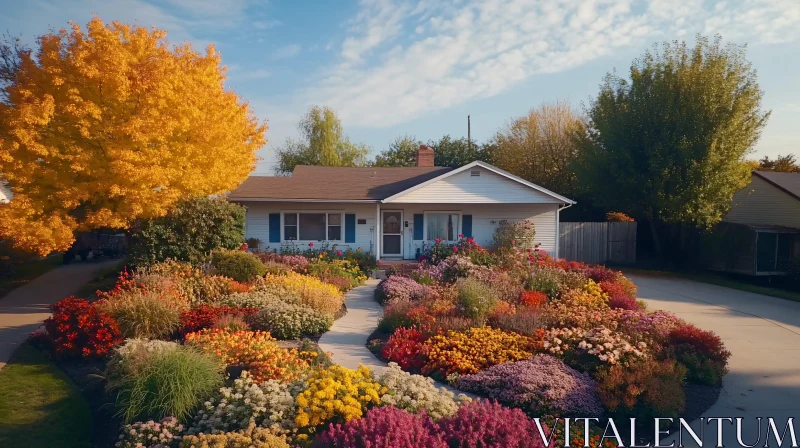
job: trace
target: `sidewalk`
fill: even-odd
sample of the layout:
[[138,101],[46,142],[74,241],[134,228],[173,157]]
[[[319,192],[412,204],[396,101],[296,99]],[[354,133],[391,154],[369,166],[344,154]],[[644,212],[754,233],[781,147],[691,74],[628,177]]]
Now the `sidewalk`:
[[18,346],[25,341],[30,333],[38,328],[50,314],[48,306],[74,294],[84,285],[93,279],[96,273],[119,262],[119,259],[100,262],[83,262],[59,267],[48,272],[11,292],[0,299],[0,369],[2,369]]

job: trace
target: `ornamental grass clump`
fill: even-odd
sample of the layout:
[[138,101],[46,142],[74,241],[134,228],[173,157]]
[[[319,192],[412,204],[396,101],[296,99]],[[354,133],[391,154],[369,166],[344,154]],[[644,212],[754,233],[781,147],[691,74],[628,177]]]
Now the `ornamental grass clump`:
[[341,310],[344,303],[344,294],[335,286],[324,282],[317,278],[295,273],[280,276],[268,275],[254,286],[254,291],[264,291],[271,294],[285,302],[306,306],[326,315],[332,317]]
[[425,297],[428,293],[430,287],[421,284],[411,278],[398,275],[392,275],[380,282],[376,290],[376,298],[379,303],[384,304],[394,301],[418,301]]
[[479,394],[496,400],[505,405],[519,408],[533,416],[545,415],[570,416],[579,417],[589,415],[600,416],[603,412],[602,404],[595,391],[596,383],[588,374],[579,372],[566,365],[560,360],[548,355],[540,354],[528,359],[515,362],[500,364],[473,375],[460,376],[455,384],[458,389]]
[[319,335],[329,330],[333,322],[333,318],[325,315],[309,307],[276,301],[261,308],[259,312],[249,319],[254,329],[267,331],[278,339],[296,339],[304,335],[311,336]]
[[376,381],[386,387],[387,393],[381,396],[381,405],[392,406],[415,414],[423,411],[434,420],[453,415],[460,404],[470,401],[468,397],[462,394],[458,396],[444,388],[437,388],[433,379],[419,375],[415,375],[405,372],[395,363],[390,363],[389,367],[373,374]]
[[459,304],[463,314],[477,322],[480,325],[484,324],[492,311],[497,304],[498,300],[496,299],[494,290],[478,280],[470,277],[459,279],[456,283],[456,287],[458,291]]
[[216,358],[191,347],[179,346],[174,349],[156,350],[141,359],[134,365],[121,364],[119,368],[108,372],[108,389],[117,393],[116,405],[118,414],[126,422],[131,422],[144,418],[160,419],[171,415],[182,421],[196,409],[203,398],[209,396],[220,387],[223,381],[222,369]]
[[220,329],[207,329],[199,332],[186,334],[186,344],[197,348],[216,357],[221,365],[226,366],[235,365],[245,367],[257,382],[272,379],[283,381],[292,381],[298,379],[309,365],[299,357],[296,349],[289,350],[281,348],[271,336],[269,332],[255,331],[228,331]]
[[441,432],[426,414],[416,415],[403,410],[391,407],[368,410],[364,418],[352,420],[343,424],[331,425],[317,437],[312,447],[316,448],[447,448]]
[[422,370],[424,375],[435,375],[441,378],[445,378],[453,373],[462,374],[473,374],[497,364],[529,358],[535,350],[541,347],[541,341],[521,335],[487,327],[469,329],[465,332],[450,332],[445,335],[438,335],[431,338],[425,343],[428,358]]
[[171,446],[178,442],[181,438],[180,436],[185,427],[177,421],[174,417],[167,417],[159,421],[150,420],[146,422],[140,422],[124,425],[118,441],[115,445],[116,448],[138,448],[156,446]]
[[287,384],[272,380],[256,383],[248,371],[244,371],[238,379],[234,380],[231,387],[222,387],[217,394],[206,400],[195,416],[192,424],[187,431],[188,434],[216,434],[247,429],[251,424],[268,429],[276,435],[291,435],[295,427],[293,420],[295,413],[295,402]]
[[169,337],[181,327],[181,313],[189,309],[189,304],[184,298],[169,291],[162,291],[158,290],[150,292],[146,290],[137,288],[119,293],[95,303],[99,310],[111,316],[116,320],[122,335],[127,338],[145,338],[156,339]]
[[388,389],[373,379],[370,369],[362,365],[355,371],[338,365],[334,365],[326,369],[316,371],[305,380],[304,390],[296,397],[297,411],[294,421],[297,426],[310,432],[315,432],[317,427],[331,423],[343,423],[363,417],[365,411],[369,408],[380,405],[382,395],[387,393]]
[[[479,400],[463,405],[452,417],[441,419],[437,424],[443,433],[448,448],[476,448],[480,447],[515,448],[545,448],[535,423],[520,410],[507,408],[493,401]],[[550,434],[550,429],[543,423],[542,428],[545,434]],[[552,448],[556,445],[552,441],[548,448]]]

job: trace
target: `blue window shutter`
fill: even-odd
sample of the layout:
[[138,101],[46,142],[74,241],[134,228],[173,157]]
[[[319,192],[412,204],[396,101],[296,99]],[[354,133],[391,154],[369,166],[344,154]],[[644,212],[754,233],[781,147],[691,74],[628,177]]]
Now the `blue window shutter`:
[[344,220],[345,228],[345,243],[356,243],[356,214],[345,214],[345,222]]
[[269,213],[269,243],[281,243],[281,217],[280,213]]
[[414,214],[414,232],[413,239],[419,241],[423,240],[424,216],[423,214]]
[[472,215],[462,215],[462,233],[465,238],[469,238],[473,237],[472,230]]

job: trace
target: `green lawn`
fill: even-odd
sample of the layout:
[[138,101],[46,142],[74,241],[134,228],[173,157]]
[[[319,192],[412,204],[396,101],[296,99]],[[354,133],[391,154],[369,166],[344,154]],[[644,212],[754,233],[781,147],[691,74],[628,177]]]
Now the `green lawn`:
[[62,254],[55,254],[47,257],[26,263],[18,264],[15,268],[14,274],[12,278],[4,279],[0,279],[0,299],[12,290],[27,283],[32,280],[50,270],[62,264]]
[[92,421],[89,409],[79,390],[66,375],[44,354],[26,343],[14,354],[10,363],[0,370],[0,447],[48,448],[57,447],[67,448],[91,447]]
[[676,276],[696,281],[764,295],[800,302],[800,293],[777,287],[772,287],[754,283],[753,279],[742,278],[737,276],[731,276],[724,274],[711,272],[701,273],[674,271],[664,271],[641,269],[623,269],[627,272],[645,275],[659,275]]

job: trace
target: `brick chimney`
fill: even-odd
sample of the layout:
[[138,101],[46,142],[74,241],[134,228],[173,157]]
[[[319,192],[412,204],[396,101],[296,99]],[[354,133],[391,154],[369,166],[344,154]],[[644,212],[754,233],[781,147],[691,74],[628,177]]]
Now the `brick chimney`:
[[417,152],[416,162],[416,166],[421,167],[434,167],[434,152],[433,148],[423,144],[421,144]]

